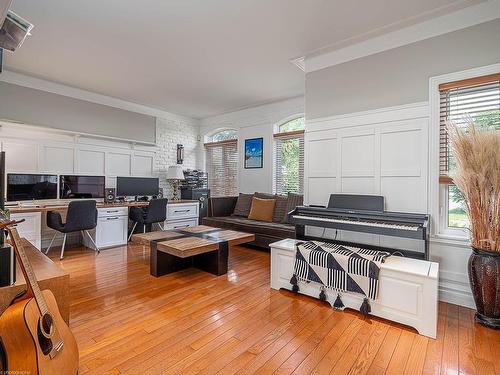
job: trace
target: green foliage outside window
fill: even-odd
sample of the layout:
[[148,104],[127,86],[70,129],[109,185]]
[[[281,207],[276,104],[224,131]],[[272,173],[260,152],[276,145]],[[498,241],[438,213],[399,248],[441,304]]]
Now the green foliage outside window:
[[299,138],[282,141],[282,164],[281,168],[282,178],[282,182],[281,193],[285,195],[289,193],[289,192],[298,193],[300,189],[299,162],[300,164],[300,153]]
[[[448,185],[448,227],[467,228],[469,227],[469,220],[467,215],[465,202],[461,193],[455,185]],[[500,130],[500,110],[490,110],[488,111],[481,112],[472,117],[472,119],[478,127],[493,127],[498,130]],[[449,161],[449,169],[452,173],[456,166],[454,158],[450,150]]]

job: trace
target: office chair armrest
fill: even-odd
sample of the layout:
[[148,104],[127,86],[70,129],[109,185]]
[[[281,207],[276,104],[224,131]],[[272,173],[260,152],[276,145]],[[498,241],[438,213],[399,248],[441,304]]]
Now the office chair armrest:
[[47,214],[47,226],[58,231],[60,231],[64,228],[64,224],[62,222],[62,218],[60,213],[56,211],[48,211]]

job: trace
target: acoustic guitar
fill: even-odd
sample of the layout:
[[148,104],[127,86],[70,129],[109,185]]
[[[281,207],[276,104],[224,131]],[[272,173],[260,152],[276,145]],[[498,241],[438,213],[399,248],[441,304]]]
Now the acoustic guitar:
[[8,231],[19,263],[27,284],[27,291],[24,295],[13,301],[10,307],[6,309],[0,317],[0,361],[4,365],[0,365],[1,373],[9,373],[51,375],[77,374],[79,355],[75,338],[60,314],[54,295],[50,290],[41,291],[28,258],[25,252],[15,225],[23,221],[10,221],[5,219],[0,221],[0,227]]

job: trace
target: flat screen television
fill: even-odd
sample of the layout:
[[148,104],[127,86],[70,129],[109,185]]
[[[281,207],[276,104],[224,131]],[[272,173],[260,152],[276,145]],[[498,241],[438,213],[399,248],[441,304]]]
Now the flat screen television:
[[21,201],[37,199],[57,199],[57,175],[27,174],[8,173],[7,176],[7,201]]
[[61,175],[59,183],[59,195],[61,199],[73,199],[96,198],[104,198],[105,188],[105,176],[89,176],[67,175]]
[[159,191],[159,178],[132,177],[117,177],[116,190],[117,196],[154,196],[158,195]]

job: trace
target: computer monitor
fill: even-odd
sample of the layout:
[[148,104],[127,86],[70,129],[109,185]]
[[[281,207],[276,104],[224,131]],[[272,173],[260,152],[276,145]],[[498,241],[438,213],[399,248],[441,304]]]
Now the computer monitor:
[[105,180],[105,176],[89,176],[67,175],[61,175],[59,189],[61,199],[74,199],[97,198],[104,198]]
[[57,199],[57,175],[27,174],[9,173],[7,176],[7,201],[20,201],[38,199]]
[[159,178],[133,177],[117,177],[116,190],[117,196],[154,196],[158,195],[159,191]]

